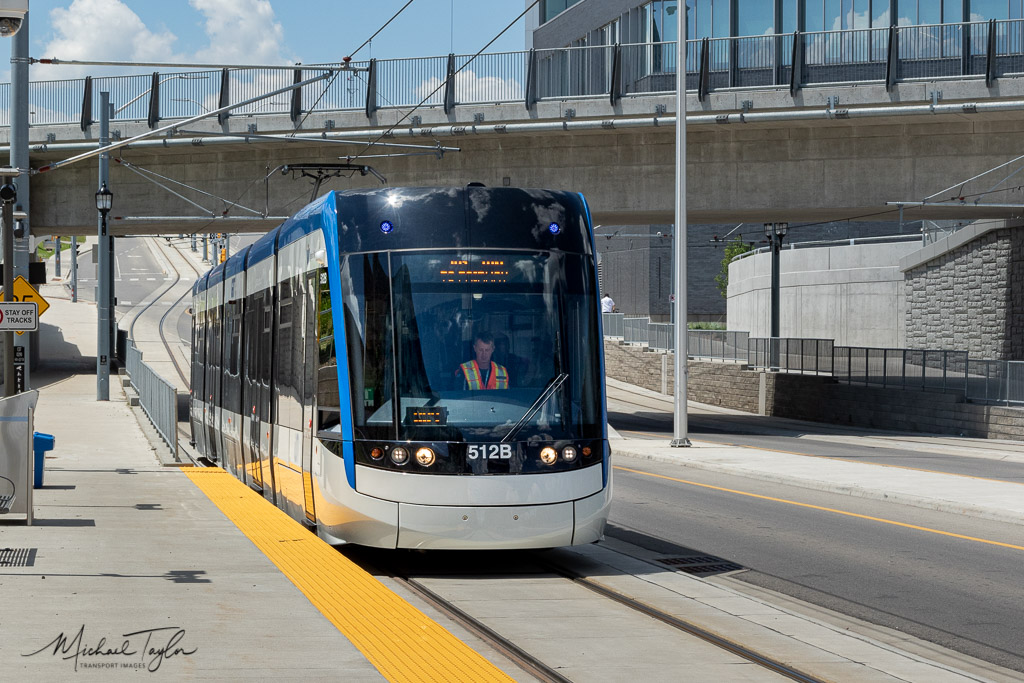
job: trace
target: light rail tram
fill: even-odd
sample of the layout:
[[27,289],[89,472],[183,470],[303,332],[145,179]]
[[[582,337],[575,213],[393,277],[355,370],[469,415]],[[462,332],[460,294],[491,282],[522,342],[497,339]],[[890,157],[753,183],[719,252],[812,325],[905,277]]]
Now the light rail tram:
[[326,193],[275,229],[202,276],[194,286],[190,423],[197,449],[332,544],[352,543],[387,548],[462,549],[531,548],[586,544],[601,539],[610,502],[611,484],[596,259],[590,216],[583,195],[558,191],[470,186],[453,188],[389,188]]

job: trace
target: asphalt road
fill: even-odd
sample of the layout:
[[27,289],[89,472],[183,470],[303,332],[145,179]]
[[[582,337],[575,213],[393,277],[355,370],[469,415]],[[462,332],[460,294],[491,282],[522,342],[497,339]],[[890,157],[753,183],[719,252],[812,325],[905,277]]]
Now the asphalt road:
[[[876,624],[892,628],[999,665],[1024,673],[1024,532],[1024,527],[771,483],[643,460],[618,458],[609,534],[670,556],[704,554],[720,557],[747,569],[718,580],[741,581],[769,589]],[[742,443],[839,458],[927,468],[1021,481],[1024,465],[969,458],[877,448],[867,452],[852,445],[813,441],[798,433],[757,435],[726,430],[695,415],[691,422],[690,438],[731,443]],[[636,430],[666,438],[672,429],[668,415],[630,415],[626,404],[609,401],[609,422],[622,432]],[[662,477],[633,473],[622,466]],[[739,429],[743,419],[730,415]],[[944,535],[959,534],[974,540]]]
[[[869,445],[845,442],[842,435],[823,436],[786,428],[770,418],[756,416],[712,414],[690,411],[688,423],[690,438],[713,443],[737,445],[866,463],[872,463],[1008,481],[1024,484],[1024,462],[983,457],[966,457],[919,445],[910,450],[873,444]],[[609,423],[629,438],[667,439],[673,435],[672,414],[632,402],[630,397],[611,391],[608,403]]]

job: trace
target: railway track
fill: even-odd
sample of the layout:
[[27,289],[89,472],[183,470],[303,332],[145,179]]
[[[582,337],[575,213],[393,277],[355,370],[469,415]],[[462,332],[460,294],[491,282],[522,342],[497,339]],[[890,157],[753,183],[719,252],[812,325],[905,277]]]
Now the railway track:
[[[672,628],[688,637],[694,637],[779,676],[804,683],[822,683],[823,680],[663,610],[624,594],[593,578],[582,574],[575,569],[543,552],[524,551],[520,558],[528,569],[523,573],[534,573],[539,577],[555,575],[565,580],[569,584],[580,586],[609,601],[644,615]],[[384,552],[360,553],[354,559],[361,564],[375,566],[384,574],[478,638],[520,668],[541,681],[562,683],[570,680],[555,667],[526,651],[509,638],[499,633],[436,591],[423,584],[414,574],[445,575],[445,567],[432,567],[432,560],[426,560],[426,568],[412,568],[402,565],[415,563],[417,559],[403,560],[407,555],[390,556]],[[450,571],[462,578],[473,578],[461,571],[455,565]]]
[[[159,238],[144,238],[152,241],[149,245],[151,249],[160,251],[174,270],[174,279],[163,287],[149,303],[133,312],[133,316],[128,326],[128,339],[135,342],[135,328],[140,319],[158,304],[165,301],[166,296],[181,282],[182,274],[173,263],[183,261],[192,270],[189,274],[199,278],[203,272],[190,260],[177,253],[178,249],[163,244]],[[172,312],[176,310],[179,304],[191,291],[187,290],[174,299],[160,317],[157,326],[159,338],[177,374],[186,388],[190,385],[190,376],[179,356],[181,342],[172,331],[170,336],[166,329],[166,324]],[[177,427],[180,444],[183,437],[187,441],[191,438],[187,424],[179,421]],[[168,250],[175,252],[173,262],[167,255]]]

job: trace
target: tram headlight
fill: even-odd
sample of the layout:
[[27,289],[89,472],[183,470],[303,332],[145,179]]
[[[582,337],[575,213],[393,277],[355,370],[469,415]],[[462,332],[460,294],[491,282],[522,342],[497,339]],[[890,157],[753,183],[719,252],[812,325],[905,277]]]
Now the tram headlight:
[[390,455],[391,460],[397,465],[403,465],[407,463],[409,459],[409,453],[407,449],[399,446],[392,449]]
[[415,458],[420,465],[424,467],[429,467],[434,464],[436,457],[434,452],[429,447],[421,447],[416,451]]
[[565,447],[562,451],[562,458],[568,462],[572,462],[576,459],[577,455],[577,451],[575,447],[570,445]]
[[540,452],[540,458],[543,463],[547,465],[553,465],[557,461],[558,455],[556,450],[550,446],[548,447],[544,447]]

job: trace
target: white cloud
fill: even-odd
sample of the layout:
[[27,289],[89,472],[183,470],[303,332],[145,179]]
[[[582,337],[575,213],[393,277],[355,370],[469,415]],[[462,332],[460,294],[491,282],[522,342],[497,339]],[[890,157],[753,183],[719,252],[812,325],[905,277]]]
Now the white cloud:
[[197,52],[196,59],[203,62],[215,63],[277,64],[286,63],[282,55],[284,39],[283,27],[276,20],[273,9],[268,0],[190,0],[189,4],[205,16],[205,31],[210,44]]
[[[479,76],[471,70],[465,69],[455,75],[455,100],[459,103],[479,103],[516,100],[523,98],[523,85],[515,79],[504,79],[492,76]],[[442,104],[444,97],[444,88],[438,88],[444,80],[437,77],[432,77],[420,83],[415,92],[416,101],[410,104],[417,104],[430,93],[434,92],[427,103],[431,105]]]
[[[50,11],[50,21],[56,35],[43,50],[43,56],[71,60],[112,61],[175,61],[183,58],[174,52],[175,34],[166,31],[158,32],[151,31],[134,12],[119,0],[74,0],[69,6],[56,8]],[[97,72],[95,67],[54,66],[38,65],[32,68],[31,80],[79,78]]]
[[[122,0],[73,0],[69,5],[51,10],[49,20],[55,34],[43,49],[42,57],[56,57],[63,60],[276,64],[288,63],[284,56],[284,33],[268,0],[190,0],[191,7],[202,15],[201,24],[207,39],[205,46],[188,55],[175,50],[178,38],[172,31],[153,31]],[[69,79],[129,72],[139,73],[142,69],[33,65],[31,80]]]

